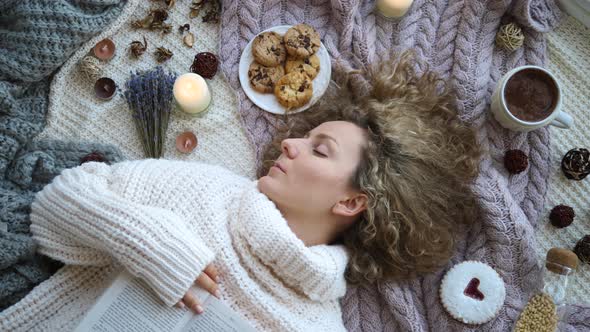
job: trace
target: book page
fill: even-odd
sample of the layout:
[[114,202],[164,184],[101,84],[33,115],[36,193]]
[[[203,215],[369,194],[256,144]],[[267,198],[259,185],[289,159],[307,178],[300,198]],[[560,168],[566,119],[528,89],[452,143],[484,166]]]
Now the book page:
[[202,288],[195,285],[191,287],[197,297],[202,303],[205,312],[198,315],[188,308],[167,307],[143,280],[132,276],[129,272],[124,270],[116,276],[109,287],[87,314],[75,331],[80,332],[92,331],[117,332],[133,332],[156,331],[175,332],[188,331],[195,332],[199,331],[242,332],[256,331],[250,325],[228,306]]
[[169,332],[180,331],[194,314],[188,309],[183,309],[165,306],[162,302],[143,280],[134,277],[125,270],[117,276],[112,284],[100,298],[75,331],[141,332],[148,331],[165,331]]
[[218,299],[212,296],[210,296],[203,305],[204,311],[201,315],[196,315],[189,321],[187,325],[182,331],[185,332],[200,332],[205,331],[228,332],[256,332],[256,330],[246,321],[242,318],[228,306]]

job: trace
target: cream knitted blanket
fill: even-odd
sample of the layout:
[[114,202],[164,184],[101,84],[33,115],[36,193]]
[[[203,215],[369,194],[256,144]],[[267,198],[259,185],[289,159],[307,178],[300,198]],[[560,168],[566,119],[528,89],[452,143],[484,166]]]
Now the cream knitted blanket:
[[[538,249],[539,259],[543,259],[547,251],[553,247],[573,248],[575,244],[582,236],[590,234],[590,180],[576,181],[568,180],[563,174],[560,167],[561,160],[568,150],[579,147],[590,148],[590,134],[587,130],[590,126],[590,97],[590,76],[590,30],[574,18],[567,16],[553,34],[548,34],[548,51],[549,55],[548,68],[555,74],[563,89],[564,97],[564,109],[576,120],[573,128],[566,130],[552,129],[551,151],[552,165],[549,180],[549,187],[545,209],[539,218],[539,228],[537,232]],[[576,273],[569,282],[568,291],[571,303],[590,303],[590,264],[581,264]],[[573,207],[576,213],[575,222],[569,227],[562,229],[555,228],[548,222],[548,215],[551,209],[557,204],[563,204]]]
[[[187,73],[197,52],[216,52],[219,25],[202,23],[200,18],[190,20],[188,16],[191,1],[177,1],[174,9],[169,11],[168,23],[173,27],[172,33],[164,35],[156,31],[136,30],[131,27],[131,22],[142,19],[157,4],[149,1],[129,0],[122,14],[100,34],[90,40],[73,55],[61,68],[52,81],[46,127],[36,140],[55,138],[78,141],[102,142],[115,145],[130,159],[144,159],[140,141],[127,105],[121,92],[132,71],[151,69],[158,65],[153,54],[156,48],[162,46],[171,50],[174,56],[162,65],[164,69],[180,74]],[[171,117],[165,143],[163,158],[179,160],[203,161],[224,166],[238,174],[252,178],[255,174],[254,153],[242,127],[237,113],[229,111],[237,108],[235,93],[226,81],[224,74],[220,72],[208,82],[212,95],[212,102],[206,114],[201,117],[189,117],[176,108]],[[104,102],[94,98],[93,82],[88,81],[78,68],[78,63],[96,43],[105,38],[113,39],[117,49],[114,58],[103,64],[103,76],[113,78],[120,90],[112,100]],[[175,147],[175,136],[186,130],[192,130],[198,138],[198,147],[190,154],[179,153]],[[193,48],[185,46],[176,28],[189,22],[196,38]],[[145,36],[149,47],[140,59],[135,59],[130,56],[129,44],[135,40],[143,41]]]

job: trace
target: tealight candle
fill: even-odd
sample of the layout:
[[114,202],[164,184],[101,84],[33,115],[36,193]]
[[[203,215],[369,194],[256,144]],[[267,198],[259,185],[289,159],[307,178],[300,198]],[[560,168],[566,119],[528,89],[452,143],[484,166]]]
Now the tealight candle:
[[103,39],[96,44],[93,49],[93,52],[96,57],[101,60],[107,60],[111,59],[114,55],[115,51],[115,45],[113,41],[109,39]]
[[197,145],[198,142],[196,137],[193,132],[187,131],[177,136],[176,141],[176,146],[177,150],[183,153],[189,153],[193,150],[194,150]]
[[182,110],[187,113],[194,115],[196,115],[206,110],[210,104],[211,96],[208,86],[204,79],[200,75],[193,73],[187,73],[178,77],[175,82],[173,88],[173,94],[176,101]]
[[377,8],[384,16],[397,18],[403,16],[408,10],[412,4],[414,0],[377,0]]
[[94,88],[96,97],[103,100],[110,100],[113,96],[116,90],[116,86],[115,82],[111,79],[106,77],[102,77],[95,82]]

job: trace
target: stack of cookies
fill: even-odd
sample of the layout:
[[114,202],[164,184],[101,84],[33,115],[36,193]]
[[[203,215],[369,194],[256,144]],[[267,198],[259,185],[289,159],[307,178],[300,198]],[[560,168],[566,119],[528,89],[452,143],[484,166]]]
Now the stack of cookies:
[[313,94],[312,80],[316,77],[320,69],[320,60],[316,53],[321,45],[319,34],[310,26],[305,24],[298,24],[289,29],[284,36],[274,32],[264,32],[256,37],[252,45],[252,52],[255,60],[250,66],[248,72],[250,83],[255,90],[262,93],[274,93],[281,105],[289,109],[300,107],[309,102]]

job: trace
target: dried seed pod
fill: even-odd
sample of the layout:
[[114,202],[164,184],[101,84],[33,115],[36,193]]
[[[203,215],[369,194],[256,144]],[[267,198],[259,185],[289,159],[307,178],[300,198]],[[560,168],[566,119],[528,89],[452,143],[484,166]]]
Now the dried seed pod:
[[172,26],[163,22],[168,19],[168,13],[166,9],[153,9],[144,19],[135,21],[131,23],[132,27],[139,29],[139,28],[153,30],[160,30],[164,33],[170,33]]
[[496,42],[498,45],[511,52],[519,48],[523,45],[524,39],[524,35],[520,27],[514,23],[508,23],[508,24],[501,26],[496,36]]
[[185,31],[190,31],[190,24],[186,23],[186,24],[179,26],[179,33],[181,33],[181,34]]
[[209,52],[203,52],[197,54],[194,59],[193,63],[190,68],[191,72],[198,74],[207,79],[212,79],[215,75],[218,69],[218,61],[217,57],[213,54]]
[[195,38],[193,34],[189,32],[188,34],[183,37],[183,41],[186,46],[191,47],[194,45]]
[[170,59],[173,55],[172,51],[163,47],[158,47],[154,53],[158,62],[161,63],[166,61]]
[[561,163],[561,167],[564,174],[568,179],[579,180],[577,181],[584,179],[590,172],[590,151],[583,148],[573,149],[567,152],[563,158]]
[[176,0],[164,0],[164,2],[168,8],[169,9],[173,7],[174,7],[174,6],[176,2]]
[[86,56],[80,60],[79,64],[79,68],[81,72],[87,79],[91,81],[95,81],[100,78],[103,70],[102,65],[99,60],[95,57],[91,56]]
[[585,263],[590,264],[590,235],[586,235],[578,241],[575,246],[574,251],[577,256],[579,260]]
[[189,17],[192,18],[196,17],[199,15],[200,11],[205,4],[206,2],[206,0],[193,0],[191,5],[190,6],[190,10]]
[[213,8],[208,11],[207,11],[202,20],[203,22],[208,23],[218,23],[220,18],[220,13],[219,9],[215,6]]
[[144,43],[141,43],[141,41],[133,41],[130,45],[130,49],[132,54],[136,59],[140,56],[146,51],[147,47],[147,40],[143,36]]

